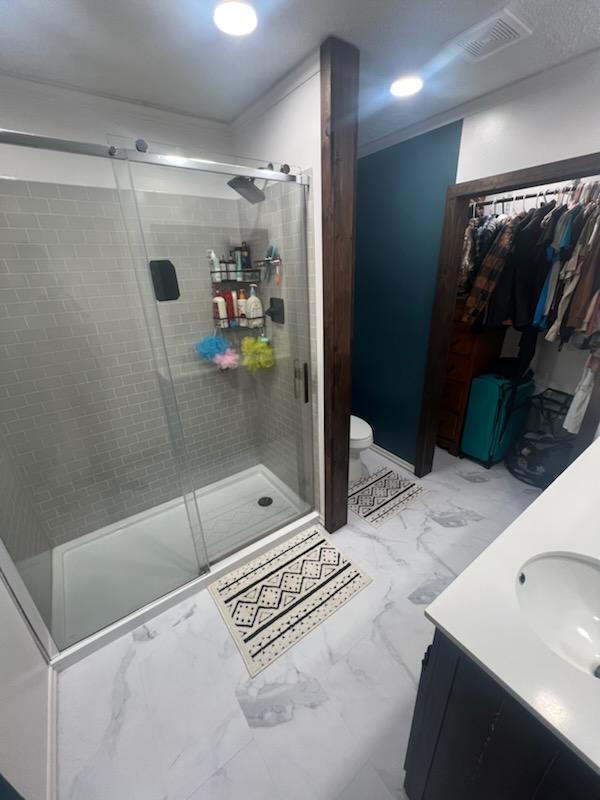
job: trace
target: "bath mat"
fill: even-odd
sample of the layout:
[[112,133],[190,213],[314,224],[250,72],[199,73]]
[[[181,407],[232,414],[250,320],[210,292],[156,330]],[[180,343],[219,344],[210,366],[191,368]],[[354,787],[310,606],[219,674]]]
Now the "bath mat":
[[241,567],[233,570],[208,587],[238,647],[251,676],[256,675],[369,584],[371,579],[346,558],[326,533],[314,528],[298,534]]
[[382,466],[350,485],[348,495],[348,504],[349,510],[361,517],[376,528],[388,519],[401,511],[407,503],[422,492],[423,488],[409,478],[403,477],[388,468]]

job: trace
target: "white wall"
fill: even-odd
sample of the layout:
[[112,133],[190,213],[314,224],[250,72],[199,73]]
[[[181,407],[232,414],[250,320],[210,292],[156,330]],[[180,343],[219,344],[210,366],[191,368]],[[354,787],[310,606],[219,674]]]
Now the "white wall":
[[[233,145],[230,125],[176,114],[126,102],[104,98],[80,92],[0,75],[0,106],[2,110],[1,127],[46,136],[100,144],[112,144],[132,148],[136,139],[143,138],[164,152],[228,161],[232,159]],[[110,187],[115,185],[111,162],[103,159],[2,145],[0,149],[0,176],[39,181]],[[204,176],[199,186],[189,174],[171,169],[146,169],[138,165],[135,169],[138,188],[174,192],[207,194],[208,187],[211,196],[219,195],[219,185]],[[238,197],[226,187],[222,196]]]
[[47,796],[48,740],[49,723],[51,716],[49,710],[49,670],[28,629],[3,583],[0,579],[0,773],[28,800],[44,800]]
[[457,180],[459,182],[598,151],[600,147],[598,136],[600,129],[600,105],[597,101],[600,91],[600,51],[595,51],[482,98],[481,102],[484,108],[465,117],[459,158]]
[[[311,277],[313,298],[315,303],[313,325],[316,341],[316,374],[318,385],[318,420],[323,420],[322,309],[322,227],[320,107],[320,57],[317,51],[233,122],[233,144],[237,153],[249,158],[290,164],[294,170],[310,171],[311,181],[309,196],[312,218],[312,244],[314,248],[314,273]],[[318,452],[320,482],[319,497],[323,497],[323,481],[324,447],[322,425],[317,421],[318,434]]]
[[599,151],[597,132],[600,122],[600,107],[594,100],[600,87],[600,50],[595,50],[539,74],[510,85],[397,131],[361,147],[359,157],[365,156],[458,120],[463,120],[463,135],[457,173],[457,183],[533,165]]

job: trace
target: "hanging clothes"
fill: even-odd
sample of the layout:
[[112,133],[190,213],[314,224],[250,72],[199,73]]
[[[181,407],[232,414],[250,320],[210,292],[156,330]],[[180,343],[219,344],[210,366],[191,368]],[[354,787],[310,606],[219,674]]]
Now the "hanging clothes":
[[475,277],[472,289],[465,303],[465,309],[462,319],[464,323],[471,325],[477,320],[485,309],[494,291],[502,273],[506,260],[512,249],[513,239],[515,230],[522,218],[518,216],[510,219],[501,227],[480,268]]
[[[545,206],[534,212],[526,226],[520,230],[518,238],[515,244],[515,260],[511,315],[514,327],[520,329],[533,325],[534,316],[538,298],[546,278],[548,267],[543,236],[542,223],[548,212]],[[549,211],[554,208],[556,202],[552,201]]]
[[458,292],[461,295],[468,293],[471,287],[474,275],[475,267],[475,250],[474,233],[479,227],[481,223],[481,219],[477,217],[469,218],[465,231],[463,241],[463,248],[459,273]]
[[571,434],[578,434],[589,405],[597,374],[600,370],[600,352],[597,354],[592,354],[589,358],[580,381],[576,389],[571,405],[563,423],[563,427]]
[[[566,213],[567,207],[562,205],[552,209],[548,215],[541,222],[542,232],[538,243],[540,247],[539,260],[545,263],[546,276],[543,283],[534,312],[533,326],[540,330],[544,330],[548,327],[547,316],[560,270],[560,263],[555,257],[555,252],[551,246],[559,219]],[[541,265],[539,271],[543,271]]]
[[590,299],[593,295],[596,281],[596,274],[600,257],[600,234],[598,230],[586,258],[584,258],[580,268],[580,277],[572,298],[565,326],[572,331],[578,330],[584,326],[590,303]]
[[551,265],[540,294],[534,315],[533,325],[542,330],[547,330],[556,317],[553,313],[555,297],[564,260],[572,255],[574,245],[579,237],[579,224],[574,226],[574,220],[577,214],[577,219],[581,218],[581,227],[583,223],[583,216],[578,208],[568,212],[567,206],[561,206],[557,211],[557,217],[552,228],[544,239],[547,243],[546,258]]
[[512,250],[507,260],[496,290],[490,301],[486,321],[487,325],[498,326],[504,324],[512,324],[516,329],[521,330],[533,325],[537,302],[545,281],[548,269],[542,226],[543,220],[549,219],[556,203],[552,202],[537,209],[528,211],[515,230]]
[[[591,353],[577,387],[563,426],[571,434],[579,433],[596,381],[600,379],[600,181],[564,188],[557,192],[560,199],[508,217],[491,215],[469,221],[465,230],[459,279],[460,291],[465,298],[462,321],[468,325],[480,324],[497,327],[511,325],[521,333],[518,355],[514,360],[517,374],[522,375],[530,368],[540,331],[547,341],[560,343],[560,348],[565,342]],[[515,201],[515,195],[490,202]],[[479,200],[479,208],[485,207],[489,201]],[[524,199],[540,199],[533,194]]]
[[545,330],[546,324],[545,309],[548,297],[551,279],[551,274],[548,273],[538,300],[534,314],[533,326],[540,330]]
[[476,322],[489,326],[498,327],[511,324],[519,331],[531,330],[532,342],[535,331],[544,330],[547,341],[567,342],[576,333],[594,329],[594,324],[600,312],[593,300],[600,289],[600,182],[596,182],[571,188],[571,206],[551,202],[513,216],[491,214],[469,220],[465,229],[459,279],[459,293],[466,298],[462,321],[471,326]]
[[557,291],[560,296],[556,309],[555,318],[545,337],[549,341],[558,341],[561,336],[562,325],[581,275],[581,271],[585,266],[589,258],[593,258],[598,241],[597,237],[600,220],[600,211],[596,208],[589,213],[574,248],[571,256],[561,269]]
[[520,244],[522,233],[527,227],[533,216],[533,211],[523,212],[516,217],[513,232],[513,239],[510,251],[507,257],[496,287],[490,299],[485,318],[485,324],[489,326],[498,326],[510,324],[512,320],[513,298],[515,267],[522,255],[520,251]]
[[578,329],[578,333],[588,336],[592,335],[594,331],[594,324],[600,312],[600,291],[597,290],[594,295],[593,295],[587,310],[582,327]]
[[509,218],[504,215],[490,214],[479,219],[479,223],[473,232],[474,253],[473,254],[473,273],[476,276],[496,237],[505,222]]

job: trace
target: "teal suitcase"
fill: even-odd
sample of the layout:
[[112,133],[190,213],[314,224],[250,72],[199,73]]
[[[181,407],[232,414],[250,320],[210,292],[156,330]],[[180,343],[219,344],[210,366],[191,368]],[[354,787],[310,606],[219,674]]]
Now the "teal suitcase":
[[466,416],[461,442],[461,453],[488,466],[503,460],[513,444],[522,433],[526,424],[531,399],[534,389],[533,381],[516,382],[498,375],[488,374],[476,377],[472,380]]

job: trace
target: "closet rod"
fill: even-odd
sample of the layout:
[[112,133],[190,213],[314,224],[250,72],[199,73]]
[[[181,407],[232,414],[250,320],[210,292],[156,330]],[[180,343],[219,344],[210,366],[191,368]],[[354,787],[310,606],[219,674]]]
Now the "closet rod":
[[540,198],[544,198],[550,196],[567,193],[575,191],[578,187],[568,187],[564,189],[550,190],[544,192],[520,194],[509,196],[498,197],[490,200],[481,200],[471,199],[470,204],[472,205],[481,206],[506,203],[507,202],[513,202],[519,200]]
[[598,187],[599,183],[598,179],[582,184],[581,179],[575,179],[571,184],[564,187],[542,191],[522,194],[520,193],[498,197],[494,197],[488,200],[478,200],[472,197],[470,201],[470,206],[482,206],[498,204],[503,204],[509,202],[515,202],[519,200],[534,199],[544,199],[549,196],[562,195],[574,192],[585,186]]

